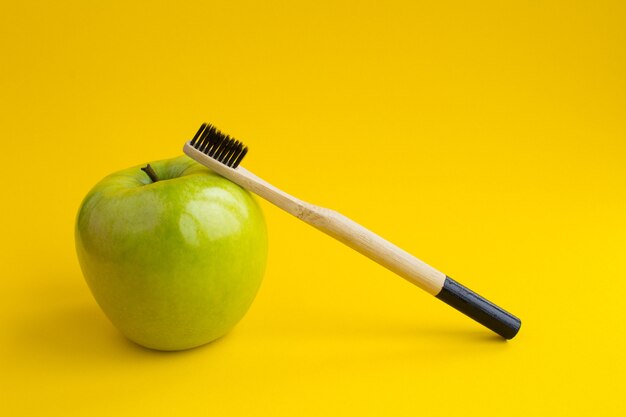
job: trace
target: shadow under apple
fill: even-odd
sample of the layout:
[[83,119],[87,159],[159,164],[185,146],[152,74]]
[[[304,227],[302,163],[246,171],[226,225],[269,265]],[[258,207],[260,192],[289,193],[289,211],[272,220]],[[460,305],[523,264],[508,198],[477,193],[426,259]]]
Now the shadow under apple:
[[[81,276],[72,275],[43,277],[36,291],[32,291],[25,297],[34,307],[9,322],[8,335],[9,342],[5,347],[10,355],[29,356],[28,366],[48,371],[59,368],[64,372],[84,372],[92,367],[108,367],[112,369],[156,361],[169,361],[198,354],[202,349],[205,356],[208,349],[198,348],[180,352],[164,352],[148,349],[129,341],[111,324],[92,297]],[[209,344],[213,350],[222,344],[228,335]]]

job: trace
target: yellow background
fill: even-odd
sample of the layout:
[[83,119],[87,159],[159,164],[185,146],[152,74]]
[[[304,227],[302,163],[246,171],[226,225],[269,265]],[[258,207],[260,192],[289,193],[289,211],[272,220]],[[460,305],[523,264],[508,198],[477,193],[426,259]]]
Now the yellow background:
[[[0,415],[32,415],[409,416],[492,415],[529,416],[620,415],[624,414],[626,249],[626,3],[622,1],[345,2],[28,1],[0,5],[0,70],[2,169],[0,328]],[[270,232],[270,256],[265,281],[251,310],[231,334],[215,343],[183,353],[156,353],[126,342],[101,313],[83,281],[74,252],[73,223],[79,203],[90,187],[109,172],[176,154],[202,121],[209,121],[251,146],[244,166],[298,197],[341,211],[523,318],[522,330],[516,339],[505,343],[470,320],[377,265],[263,201]]]

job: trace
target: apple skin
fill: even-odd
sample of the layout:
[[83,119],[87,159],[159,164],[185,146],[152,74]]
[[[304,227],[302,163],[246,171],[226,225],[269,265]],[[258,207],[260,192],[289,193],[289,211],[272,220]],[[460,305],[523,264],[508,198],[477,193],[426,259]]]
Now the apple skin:
[[267,256],[267,230],[261,208],[249,192],[185,156],[150,163],[160,180],[154,183],[139,166],[109,175],[92,188],[84,200],[78,212],[75,229],[75,238],[77,254],[84,277],[95,299],[113,324],[129,339],[140,345],[157,350],[184,350],[208,343],[227,333],[244,315],[254,299],[263,278]]

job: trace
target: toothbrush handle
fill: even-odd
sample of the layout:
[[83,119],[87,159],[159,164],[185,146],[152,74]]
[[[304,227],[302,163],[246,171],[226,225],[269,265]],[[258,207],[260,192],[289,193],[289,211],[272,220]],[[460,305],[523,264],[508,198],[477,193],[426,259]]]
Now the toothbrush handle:
[[506,339],[512,339],[519,330],[522,322],[518,318],[455,281],[439,271],[345,216],[332,210],[307,205],[305,210],[299,212],[298,217],[390,270],[396,273]]
[[350,219],[334,211],[307,203],[292,196],[265,181],[243,167],[231,168],[196,149],[188,141],[182,150],[195,160],[243,187],[255,193],[280,208],[333,237],[421,288],[507,339],[515,337],[521,325],[521,320],[451,279],[441,272]]

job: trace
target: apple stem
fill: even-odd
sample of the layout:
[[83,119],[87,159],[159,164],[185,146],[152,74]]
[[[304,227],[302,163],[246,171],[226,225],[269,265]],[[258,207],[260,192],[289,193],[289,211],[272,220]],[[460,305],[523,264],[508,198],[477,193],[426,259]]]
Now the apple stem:
[[153,182],[155,182],[159,181],[159,179],[156,173],[149,163],[148,165],[147,163],[146,167],[141,168],[141,170],[145,172],[150,178]]

